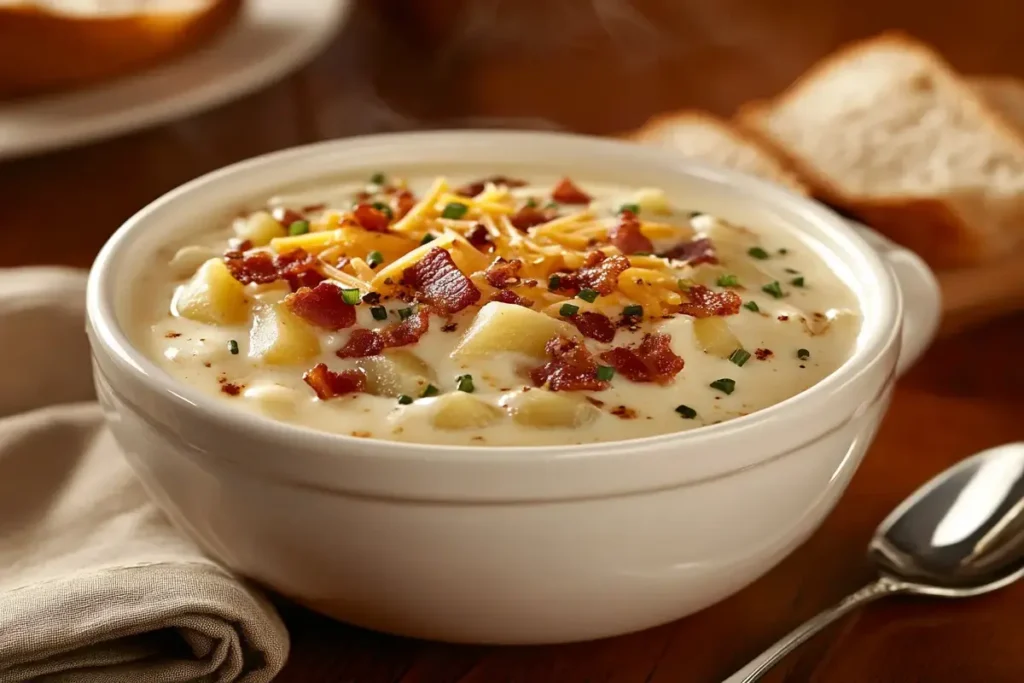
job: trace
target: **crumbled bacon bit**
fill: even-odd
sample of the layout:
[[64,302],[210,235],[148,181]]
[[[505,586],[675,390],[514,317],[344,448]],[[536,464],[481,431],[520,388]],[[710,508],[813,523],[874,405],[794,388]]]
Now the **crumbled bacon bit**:
[[618,223],[609,231],[609,241],[624,254],[630,255],[640,252],[649,253],[653,252],[653,244],[647,237],[642,234],[640,221],[636,214],[627,210],[623,210],[620,215]]
[[583,267],[573,273],[559,274],[558,290],[566,290],[576,292],[584,288],[593,289],[603,295],[611,294],[617,287],[619,275],[631,266],[626,256],[618,255],[607,257],[600,251],[589,252]]
[[344,358],[362,357],[379,355],[384,349],[404,346],[416,343],[429,329],[429,313],[421,309],[402,322],[389,325],[378,330],[359,328],[353,330],[346,344],[336,352],[337,357]]
[[441,315],[449,316],[477,302],[482,295],[469,278],[458,269],[449,252],[442,248],[435,247],[418,262],[404,271],[401,284],[412,287],[421,297]]
[[208,361],[204,361],[203,363],[204,367],[210,368],[212,364],[212,363]]
[[240,394],[243,387],[240,385],[228,382],[221,382],[221,391],[231,396],[236,396]]
[[391,201],[391,205],[394,213],[395,220],[398,220],[405,216],[416,204],[416,199],[413,193],[405,188],[396,192]]
[[758,360],[762,361],[766,360],[771,357],[774,353],[770,350],[765,348],[759,348],[755,350],[755,356]]
[[610,411],[611,414],[623,419],[635,419],[637,416],[637,411],[624,405],[619,405]]
[[286,297],[284,303],[292,313],[314,325],[329,330],[339,330],[352,326],[356,321],[356,306],[345,303],[342,297],[341,288],[330,282],[325,281],[318,284],[312,289],[304,287]]
[[555,187],[552,192],[552,199],[558,203],[569,204],[590,204],[591,197],[574,184],[570,178],[566,177],[561,180]]
[[302,215],[294,210],[283,207],[277,207],[272,210],[271,214],[273,218],[286,227],[290,226],[293,222],[304,220]]
[[679,305],[679,312],[697,318],[702,318],[733,315],[738,313],[742,304],[742,300],[735,292],[729,291],[715,292],[702,285],[692,285],[684,294],[687,300]]
[[601,408],[605,405],[605,402],[590,396],[586,396],[585,399],[590,403],[596,407]]
[[485,253],[491,253],[495,248],[490,233],[483,224],[476,224],[467,236],[467,240],[478,250]]
[[300,248],[286,254],[281,254],[275,258],[281,277],[287,281],[292,291],[296,291],[302,287],[312,288],[326,279],[316,268],[317,259]]
[[718,264],[718,259],[712,243],[707,237],[680,243],[660,254],[661,257],[681,261],[685,261],[690,265],[698,265],[703,263]]
[[359,225],[366,230],[376,232],[387,232],[390,221],[389,217],[382,211],[366,204],[359,204],[353,209],[352,213],[354,218]]
[[518,259],[506,260],[503,258],[499,257],[486,268],[485,276],[489,284],[500,289],[519,282],[519,273],[523,265],[522,260]]
[[305,214],[317,212],[326,209],[326,204],[322,203],[317,203],[319,204],[315,204],[302,207],[301,211]]
[[606,316],[600,313],[590,311],[586,311],[572,316],[569,319],[584,336],[606,343],[613,341],[616,333],[616,325]]
[[492,301],[522,306],[528,308],[532,308],[535,302],[520,295],[510,290],[500,290],[491,296],[490,300]]
[[553,209],[541,209],[534,206],[525,205],[509,217],[509,222],[517,229],[525,232],[530,228],[550,221],[558,216],[557,210]]
[[591,354],[581,342],[561,335],[557,335],[547,342],[545,350],[550,359],[546,364],[530,371],[530,377],[536,386],[546,386],[552,391],[573,391],[582,390],[599,391],[608,388],[608,382],[597,379],[597,364]]
[[787,321],[789,320],[789,316],[787,315],[780,315],[776,318],[780,321]]
[[177,338],[181,336],[181,333],[176,332],[172,331],[167,331],[169,332],[165,333],[165,337],[170,339]]
[[684,368],[684,361],[672,351],[670,344],[671,339],[668,335],[657,333],[647,333],[638,347],[617,347],[601,354],[601,358],[629,380],[636,382],[655,382],[661,384],[668,384]]
[[323,363],[319,363],[304,373],[303,379],[314,391],[320,400],[328,400],[349,393],[356,393],[364,391],[366,386],[366,377],[364,372],[358,369],[352,370],[345,370],[339,373],[331,370]]
[[461,196],[470,197],[474,197],[484,191],[487,183],[490,183],[499,186],[503,185],[509,188],[516,188],[525,186],[527,184],[525,181],[504,176],[497,175],[469,183],[456,189],[455,193]]
[[304,286],[312,288],[325,279],[316,269],[316,259],[303,250],[298,249],[286,254],[274,256],[267,252],[262,251],[225,257],[225,263],[233,277],[243,284],[267,284],[280,279],[287,280],[293,292]]
[[441,331],[446,332],[454,332],[457,328],[457,323],[453,322],[448,322],[441,327]]

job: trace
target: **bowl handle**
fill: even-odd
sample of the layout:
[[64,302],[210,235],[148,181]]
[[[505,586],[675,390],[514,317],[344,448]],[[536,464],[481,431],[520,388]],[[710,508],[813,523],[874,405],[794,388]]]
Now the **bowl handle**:
[[942,304],[939,284],[931,270],[919,256],[910,250],[898,245],[880,234],[858,223],[853,223],[856,230],[888,263],[895,277],[902,296],[904,315],[900,354],[896,368],[896,376],[901,376],[923,353],[936,335],[942,314]]

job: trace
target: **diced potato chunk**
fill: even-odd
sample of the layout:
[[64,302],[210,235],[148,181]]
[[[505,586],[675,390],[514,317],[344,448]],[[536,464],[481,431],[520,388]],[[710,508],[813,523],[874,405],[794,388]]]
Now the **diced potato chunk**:
[[411,352],[399,349],[390,351],[383,355],[361,358],[356,361],[356,365],[365,371],[367,382],[367,392],[379,396],[397,397],[401,395],[420,396],[427,385],[437,378],[424,361]]
[[190,281],[177,289],[171,308],[177,315],[207,324],[220,325],[240,324],[248,318],[248,302],[243,284],[233,278],[223,261],[218,258],[213,258],[202,264]]
[[447,430],[459,430],[483,428],[499,420],[503,415],[501,409],[464,392],[456,391],[442,396],[434,400],[434,410],[431,417],[431,422],[434,427]]
[[582,426],[594,420],[600,414],[600,410],[580,396],[546,391],[541,389],[532,389],[528,391],[519,391],[508,394],[502,400],[502,404],[509,412],[516,423],[530,427],[543,428],[570,428]]
[[313,327],[289,311],[284,304],[274,304],[260,307],[256,310],[253,325],[250,331],[249,357],[273,365],[298,364],[309,360],[320,354],[320,344]]
[[642,213],[663,214],[668,214],[672,212],[672,209],[663,190],[656,188],[642,188],[634,193],[632,197],[632,203],[637,204]]
[[298,395],[293,389],[277,384],[268,383],[254,385],[244,391],[244,397],[255,401],[261,410],[274,417],[281,419],[286,419],[295,413],[300,399]]
[[727,358],[736,350],[742,348],[740,340],[734,335],[725,319],[717,317],[700,318],[693,321],[693,328],[698,344],[706,353],[723,358]]
[[258,211],[243,219],[236,221],[234,229],[236,235],[239,239],[251,241],[252,245],[258,247],[268,245],[272,239],[287,235],[286,229],[266,211]]
[[211,258],[215,258],[218,254],[215,250],[209,247],[198,245],[189,245],[181,248],[177,251],[169,262],[169,266],[173,274],[179,278],[185,278],[193,275],[200,266]]
[[542,313],[517,305],[491,301],[482,308],[452,354],[452,358],[479,357],[501,352],[518,352],[538,358],[545,358],[545,344],[556,335],[577,336],[575,329],[565,323]]

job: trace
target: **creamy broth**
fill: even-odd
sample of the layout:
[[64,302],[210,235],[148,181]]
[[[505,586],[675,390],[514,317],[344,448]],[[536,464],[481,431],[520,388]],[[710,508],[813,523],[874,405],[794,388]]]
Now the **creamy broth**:
[[[486,183],[478,196],[459,200],[453,189],[478,178],[448,178],[448,189],[438,191],[439,178],[375,179],[333,184],[270,198],[266,206],[169,248],[140,288],[136,335],[139,346],[172,376],[240,409],[319,430],[360,437],[433,444],[505,446],[572,444],[622,440],[692,429],[742,416],[785,400],[822,380],[851,356],[861,324],[856,297],[796,233],[764,233],[671,205],[660,191],[580,182],[577,186],[593,199],[588,204],[551,201],[559,177],[529,178],[529,185]],[[434,249],[444,249],[480,294],[475,303],[443,316],[412,286],[398,287],[405,271]],[[293,289],[326,276],[354,303],[354,324],[328,330],[295,305]],[[256,253],[285,254],[302,245],[313,267],[311,280],[242,283],[233,269]],[[422,313],[430,327],[418,340],[366,356],[348,357],[354,335],[415,323]],[[594,361],[595,375],[582,390],[560,382],[558,352],[544,342],[559,331]],[[571,279],[597,249],[608,258],[628,259],[631,269],[607,295]],[[304,375],[319,364],[342,378],[328,383],[346,390],[354,381],[361,390],[321,399]],[[525,257],[522,271],[494,286],[484,273],[497,255]],[[641,343],[649,333],[667,336],[669,364],[660,363]],[[597,336],[606,340],[609,323],[616,327],[611,342],[593,338],[578,321],[587,312],[607,319]],[[653,371],[631,370],[608,351],[623,347]],[[353,206],[379,203],[375,213],[352,217]],[[526,216],[540,223],[520,231],[508,223]],[[378,221],[383,216],[385,233],[374,233],[358,221]],[[703,295],[712,297],[709,309],[686,307]],[[513,298],[532,306],[489,302],[497,295]],[[384,272],[393,272],[377,290],[370,285]]]

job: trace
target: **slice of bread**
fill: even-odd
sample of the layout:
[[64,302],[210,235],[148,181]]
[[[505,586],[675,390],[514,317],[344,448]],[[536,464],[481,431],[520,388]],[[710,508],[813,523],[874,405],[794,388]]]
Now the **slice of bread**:
[[779,157],[751,136],[726,122],[710,114],[698,111],[684,111],[675,113],[663,114],[650,119],[641,128],[623,137],[641,143],[672,148],[684,155],[762,178],[777,183],[801,194],[808,194],[808,189],[795,174],[788,170]]
[[976,264],[1009,252],[1024,243],[1024,138],[929,47],[896,32],[847,46],[818,64],[776,99],[742,107],[736,120],[787,157],[818,197],[855,216],[925,257],[935,267]]
[[183,54],[202,44],[230,23],[239,12],[243,0],[0,0],[0,98],[73,88],[132,73]]

